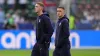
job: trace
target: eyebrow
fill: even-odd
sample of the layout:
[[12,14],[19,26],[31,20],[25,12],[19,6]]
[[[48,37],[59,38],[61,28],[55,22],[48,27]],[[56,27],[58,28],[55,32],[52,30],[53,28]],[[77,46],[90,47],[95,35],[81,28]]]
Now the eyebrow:
[[57,12],[63,12],[61,10],[57,10]]

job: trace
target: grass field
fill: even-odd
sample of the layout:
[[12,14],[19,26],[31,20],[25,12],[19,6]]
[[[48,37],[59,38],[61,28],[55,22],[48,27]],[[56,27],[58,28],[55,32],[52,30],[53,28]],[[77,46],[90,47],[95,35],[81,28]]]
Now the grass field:
[[[100,49],[72,49],[71,51],[71,55],[74,56],[100,56]],[[30,56],[31,50],[0,50],[0,56]],[[50,50],[50,56],[52,56],[52,54],[53,50]]]

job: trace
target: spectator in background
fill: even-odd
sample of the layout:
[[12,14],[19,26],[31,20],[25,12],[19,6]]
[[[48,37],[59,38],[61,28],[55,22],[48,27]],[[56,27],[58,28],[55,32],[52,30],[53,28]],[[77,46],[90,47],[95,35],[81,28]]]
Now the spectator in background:
[[8,10],[7,13],[7,14],[10,13],[8,14],[13,14],[15,12],[13,8],[12,8]]
[[93,29],[100,30],[100,12],[98,10],[96,13],[95,11],[93,23],[95,28]]
[[69,25],[71,30],[75,29],[75,17],[72,15],[71,14],[69,21]]
[[7,14],[7,21],[4,26],[4,29],[8,30],[17,29],[17,25],[14,21],[14,20],[10,14]]
[[5,19],[5,14],[3,10],[2,9],[1,7],[0,9],[0,23],[4,23]]
[[36,3],[36,1],[34,0],[32,1],[32,5],[35,5]]
[[86,17],[87,17],[89,13],[88,9],[84,9],[83,12],[83,16]]
[[19,0],[20,7],[22,10],[26,9],[27,5],[27,2],[29,1],[25,0]]
[[75,15],[77,12],[77,5],[76,4],[72,4],[71,7],[72,14]]
[[94,18],[94,16],[90,11],[89,13],[86,17],[86,20],[90,22],[92,22]]
[[8,7],[9,9],[14,8],[16,0],[7,0]]
[[14,18],[14,22],[17,24],[21,22],[20,21],[19,10],[16,10],[12,16]]
[[0,0],[0,7],[3,8],[4,8],[4,6],[5,0]]

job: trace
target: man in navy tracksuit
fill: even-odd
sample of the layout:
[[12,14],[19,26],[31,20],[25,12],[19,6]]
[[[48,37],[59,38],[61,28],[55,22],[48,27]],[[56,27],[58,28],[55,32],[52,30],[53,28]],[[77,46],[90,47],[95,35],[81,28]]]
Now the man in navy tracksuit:
[[35,7],[35,11],[38,15],[37,20],[36,33],[36,40],[37,40],[36,44],[35,44],[31,54],[31,56],[49,56],[49,50],[48,49],[50,45],[51,37],[53,33],[53,28],[51,24],[50,19],[47,15],[43,14],[43,11],[44,7],[43,3],[39,2],[37,3],[36,3]]
[[69,19],[65,16],[64,12],[66,12],[63,10],[66,10],[62,7],[58,7],[57,10],[57,15],[59,18],[57,24],[56,30],[55,43],[55,49],[53,53],[53,56],[71,56],[70,51],[70,43],[69,38],[70,34],[69,29]]

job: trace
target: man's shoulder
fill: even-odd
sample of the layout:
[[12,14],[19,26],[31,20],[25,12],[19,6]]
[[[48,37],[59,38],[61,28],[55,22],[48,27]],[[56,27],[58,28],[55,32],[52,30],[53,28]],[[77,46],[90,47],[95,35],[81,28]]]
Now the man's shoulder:
[[45,21],[50,20],[50,18],[48,16],[44,15],[43,14],[41,19]]
[[65,22],[69,22],[69,19],[67,18],[65,18],[60,22],[64,23]]
[[48,19],[50,18],[48,16],[43,14],[42,17]]

